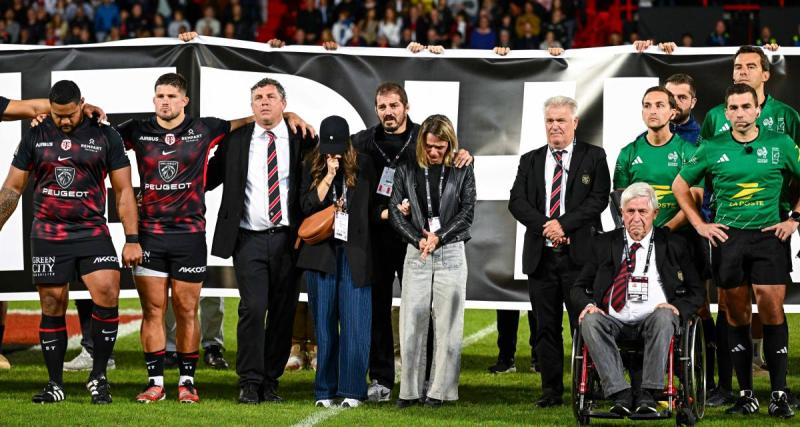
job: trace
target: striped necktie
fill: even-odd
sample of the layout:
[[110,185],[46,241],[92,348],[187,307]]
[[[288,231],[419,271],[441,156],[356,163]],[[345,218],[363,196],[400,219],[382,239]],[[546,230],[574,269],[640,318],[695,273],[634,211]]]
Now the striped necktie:
[[562,157],[565,150],[554,151],[553,154],[556,160],[556,164],[553,177],[551,189],[549,217],[552,218],[556,218],[560,216],[561,196],[563,177]]
[[268,140],[267,147],[267,172],[268,202],[269,204],[268,213],[270,221],[274,226],[278,226],[282,218],[281,201],[278,171],[278,165],[276,145],[275,146],[276,137],[274,133],[270,131],[266,131],[266,136]]
[[[610,302],[610,306],[613,307],[616,312],[621,312],[625,305],[627,292],[628,278],[628,272],[626,262],[623,261],[617,274],[614,279],[613,284],[607,291],[602,301],[603,307],[608,308]],[[636,252],[642,247],[640,243],[636,242],[631,245],[629,256],[631,264],[631,269],[635,269],[636,261]]]

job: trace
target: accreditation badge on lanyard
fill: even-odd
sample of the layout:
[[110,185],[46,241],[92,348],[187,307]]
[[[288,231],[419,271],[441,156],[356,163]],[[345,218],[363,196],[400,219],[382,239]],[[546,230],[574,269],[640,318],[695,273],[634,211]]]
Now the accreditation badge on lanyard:
[[377,141],[373,140],[375,146],[386,162],[387,166],[384,166],[376,192],[378,194],[389,197],[391,196],[393,188],[394,177],[396,169],[395,166],[399,159],[410,143],[413,132],[410,132],[407,140],[403,146],[398,152],[394,159],[390,159],[381,148]]
[[[424,170],[426,185],[427,206],[428,212],[428,228],[431,233],[434,233],[441,228],[440,220],[439,216],[433,216],[433,209],[431,197],[431,192],[429,180],[429,171],[427,167]],[[444,166],[442,166],[439,182],[438,194],[440,207],[442,203],[442,190],[445,171]]]
[[626,297],[628,302],[647,302],[649,295],[649,279],[648,275],[650,260],[652,254],[654,237],[651,236],[645,261],[643,273],[640,275],[633,275],[633,266],[630,259],[629,248],[627,244],[627,237],[624,237],[626,248],[625,253],[626,257],[625,261],[628,268],[628,284]]
[[[347,208],[346,191],[345,184],[343,184],[342,207],[335,212],[334,231],[334,238],[347,242],[348,238],[349,215],[346,210]],[[333,195],[334,203],[338,203],[338,201],[335,187],[333,187]]]

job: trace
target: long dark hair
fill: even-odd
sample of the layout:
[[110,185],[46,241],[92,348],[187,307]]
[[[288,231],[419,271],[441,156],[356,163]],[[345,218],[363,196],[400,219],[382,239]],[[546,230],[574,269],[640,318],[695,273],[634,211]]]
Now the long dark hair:
[[[347,144],[347,148],[340,161],[343,161],[345,185],[352,188],[356,186],[358,171],[358,154],[348,138]],[[327,166],[326,157],[319,152],[319,145],[307,155],[306,160],[311,166],[310,170],[312,179],[309,190],[315,189],[319,184],[327,173]]]

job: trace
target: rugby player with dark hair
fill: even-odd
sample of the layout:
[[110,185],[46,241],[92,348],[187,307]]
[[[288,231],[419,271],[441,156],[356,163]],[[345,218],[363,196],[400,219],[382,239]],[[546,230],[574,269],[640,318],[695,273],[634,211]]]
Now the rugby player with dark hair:
[[91,329],[95,351],[93,365],[87,385],[93,403],[104,404],[112,401],[106,373],[107,361],[113,350],[118,328],[119,262],[109,234],[105,216],[106,195],[105,178],[109,176],[116,198],[117,209],[128,240],[123,249],[123,265],[130,266],[138,264],[142,257],[141,247],[134,241],[138,233],[136,205],[131,182],[130,165],[119,134],[110,127],[101,127],[84,117],[85,105],[78,86],[73,82],[64,80],[54,84],[49,95],[50,116],[24,136],[16,151],[7,177],[0,194],[0,226],[4,225],[15,209],[31,173],[34,185],[31,243],[33,282],[38,288],[42,311],[39,333],[42,351],[49,374],[49,381],[42,391],[33,396],[34,403],[54,403],[65,399],[62,373],[67,341],[65,314],[68,301],[68,283],[79,275],[88,288],[94,303]]

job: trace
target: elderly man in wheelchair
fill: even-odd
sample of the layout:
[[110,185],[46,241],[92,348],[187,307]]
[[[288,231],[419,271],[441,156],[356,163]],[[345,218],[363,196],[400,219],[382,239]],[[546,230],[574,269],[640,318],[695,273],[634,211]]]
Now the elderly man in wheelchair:
[[[587,424],[590,417],[613,418],[659,418],[670,417],[674,409],[678,409],[678,424],[690,424],[702,417],[705,398],[704,377],[702,365],[704,349],[701,324],[695,315],[703,300],[703,285],[695,268],[684,239],[665,230],[653,228],[653,222],[658,212],[658,202],[653,188],[645,183],[636,183],[629,186],[621,195],[621,211],[623,227],[596,237],[592,243],[592,257],[584,267],[571,292],[574,307],[583,307],[573,342],[573,408],[580,424]],[[626,343],[643,350],[643,357],[630,365],[633,387],[626,381],[620,343]],[[612,402],[608,412],[599,412],[597,403],[602,397]],[[667,409],[660,412],[658,401],[668,400]],[[673,375],[679,376],[680,386],[674,387]]]

